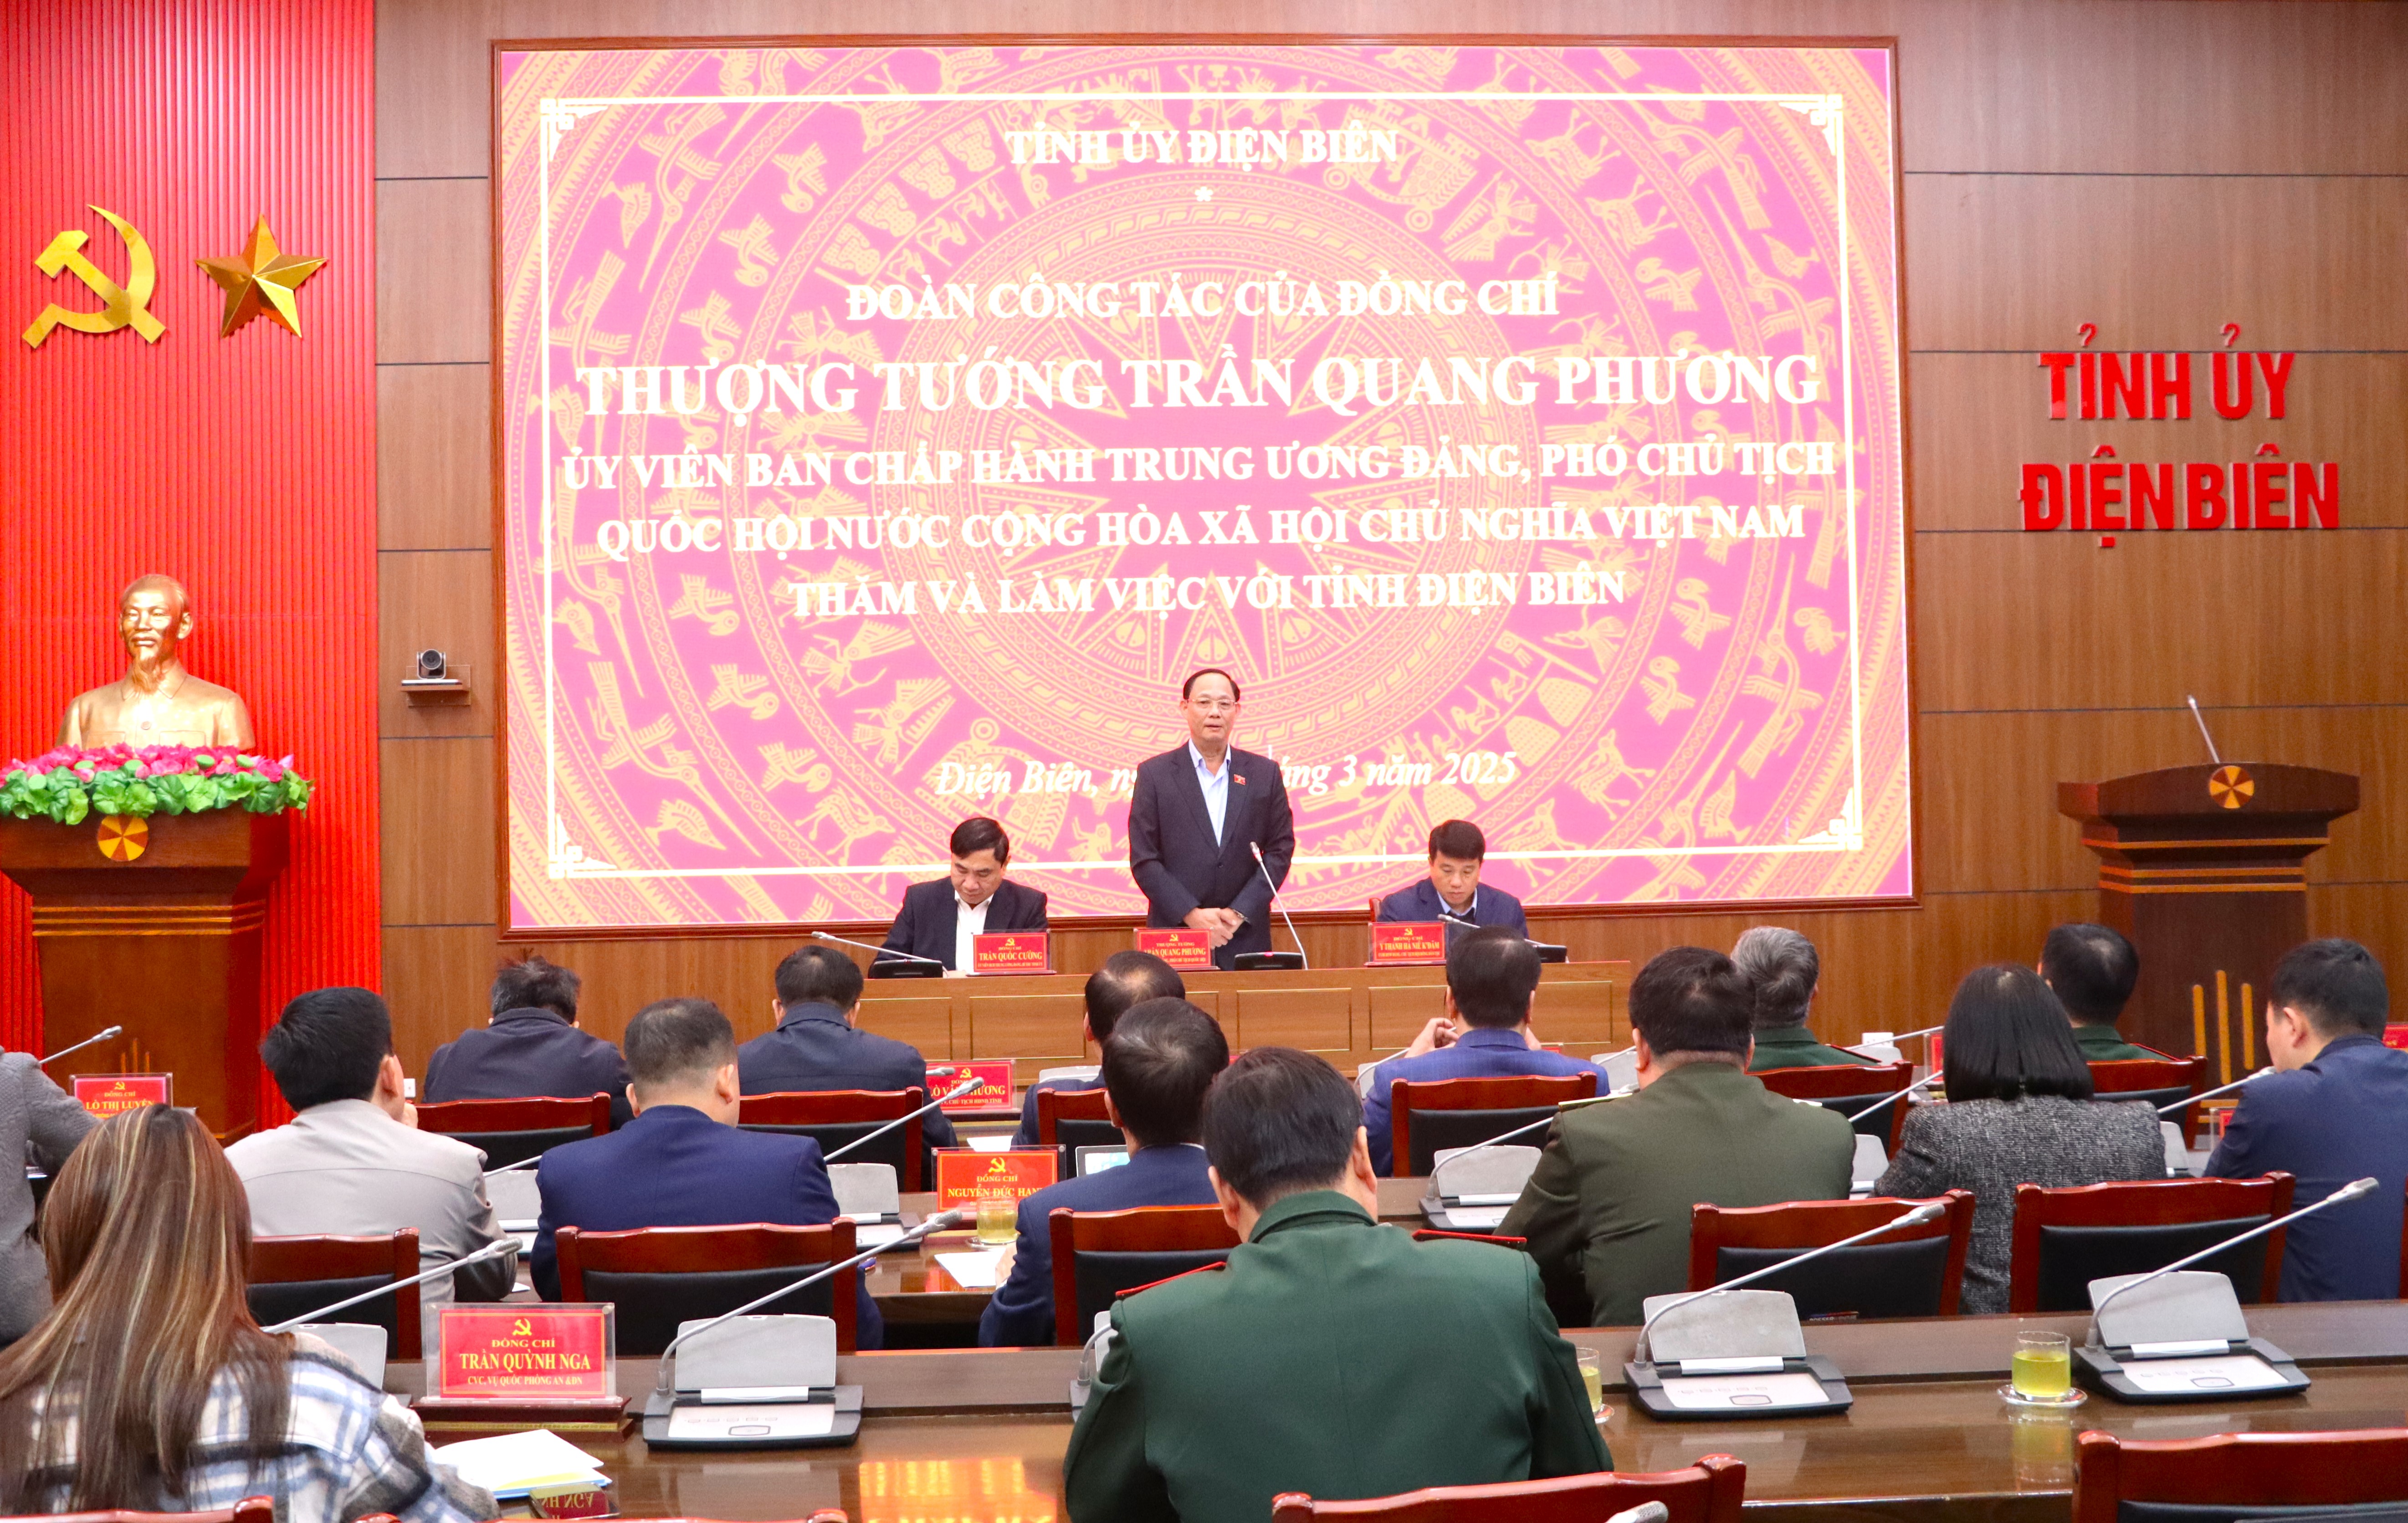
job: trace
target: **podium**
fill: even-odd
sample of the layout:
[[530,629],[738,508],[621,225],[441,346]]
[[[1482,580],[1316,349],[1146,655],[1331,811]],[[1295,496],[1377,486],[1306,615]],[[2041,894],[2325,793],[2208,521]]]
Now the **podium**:
[[2353,775],[2295,766],[2236,762],[2165,769],[2097,783],[2058,784],[2059,812],[2082,822],[2082,842],[2100,855],[2100,920],[2129,937],[2139,954],[2141,976],[2120,1027],[2127,1038],[2169,1053],[2207,1055],[2211,1085],[2241,1077],[2264,1062],[2259,1010],[2272,968],[2284,953],[2307,938],[2304,859],[2329,842],[2329,822],[2359,808],[2359,780]]
[[196,1108],[205,1123],[224,1141],[249,1131],[258,1116],[261,962],[267,889],[287,860],[287,816],[222,809],[191,814],[91,818],[72,827],[43,819],[0,819],[0,871],[29,893],[44,1007],[43,1051],[54,1051],[121,1023],[124,1034],[67,1059],[51,1072],[63,1085],[72,1073],[173,1072],[175,1102]]

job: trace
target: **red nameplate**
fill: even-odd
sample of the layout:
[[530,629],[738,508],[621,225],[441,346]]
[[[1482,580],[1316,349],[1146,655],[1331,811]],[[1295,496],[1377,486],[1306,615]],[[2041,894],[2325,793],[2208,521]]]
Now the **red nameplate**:
[[1424,964],[1443,963],[1446,956],[1445,927],[1442,922],[1373,922],[1370,926],[1370,964],[1377,965]]
[[2390,1024],[2386,1027],[2382,1041],[2386,1046],[2408,1049],[2408,1024]]
[[931,1088],[939,1092],[950,1092],[973,1076],[981,1081],[980,1087],[954,1100],[947,1100],[940,1107],[940,1113],[986,1110],[1009,1105],[1013,1098],[1013,1065],[1010,1059],[951,1064],[953,1072],[940,1079],[931,1073]]
[[73,1098],[92,1114],[105,1118],[148,1105],[172,1105],[172,1075],[166,1074],[79,1075],[73,1079]]
[[437,1398],[518,1401],[612,1397],[616,1393],[611,1335],[613,1306],[603,1303],[534,1308],[513,1305],[442,1306],[438,1311]]
[[972,972],[979,974],[1041,973],[1051,972],[1049,933],[1041,931],[1007,931],[974,935]]
[[1185,927],[1170,928],[1140,927],[1135,931],[1135,949],[1156,956],[1174,969],[1184,970],[1211,970],[1213,967],[1208,932]]
[[936,1150],[938,1208],[974,1207],[981,1199],[1001,1195],[1016,1201],[1056,1183],[1057,1154],[1054,1148],[991,1153],[964,1148]]

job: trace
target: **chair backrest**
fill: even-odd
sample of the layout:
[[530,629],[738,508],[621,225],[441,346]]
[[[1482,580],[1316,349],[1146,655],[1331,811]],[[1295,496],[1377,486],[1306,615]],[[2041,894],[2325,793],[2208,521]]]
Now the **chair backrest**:
[[[1958,1189],[1945,1193],[1946,1215],[1827,1256],[1798,1270],[1767,1277],[1756,1287],[1790,1293],[1801,1316],[1926,1317],[1956,1315],[1976,1201],[1970,1191]],[[1693,1208],[1688,1290],[1701,1290],[1872,1228],[1922,1201],[1879,1198],[1858,1200],[1802,1201],[1751,1208],[1725,1208],[1701,1203]]]
[[1383,1523],[1602,1523],[1615,1514],[1655,1501],[1666,1504],[1670,1523],[1740,1523],[1745,1483],[1745,1465],[1729,1455],[1706,1455],[1688,1468],[1662,1473],[1605,1472],[1584,1475],[1490,1485],[1433,1487],[1387,1498],[1341,1501],[1317,1501],[1302,1493],[1283,1493],[1273,1500],[1272,1523],[1310,1523],[1316,1519],[1376,1519]]
[[[1401,1176],[1427,1176],[1438,1151],[1471,1146],[1541,1119],[1565,1101],[1593,1097],[1598,1092],[1593,1072],[1556,1076],[1525,1075],[1416,1082],[1398,1079],[1391,1082],[1393,1172]],[[1542,1142],[1543,1133],[1530,1140]]]
[[1888,1153],[1895,1154],[1911,1102],[1903,1099],[1868,1115],[1859,1114],[1876,1102],[1911,1085],[1913,1065],[1902,1063],[1823,1065],[1767,1070],[1754,1074],[1771,1092],[1794,1099],[1813,1100],[1850,1119],[1858,1133],[1882,1139]]
[[[616,1349],[622,1357],[657,1356],[676,1335],[680,1322],[723,1315],[801,1276],[809,1267],[838,1262],[855,1254],[853,1223],[844,1220],[823,1226],[754,1225],[656,1228],[598,1233],[563,1226],[555,1235],[563,1300],[615,1302]],[[857,1304],[853,1272],[833,1276],[762,1308],[763,1315],[817,1315],[834,1318],[839,1352],[853,1352],[857,1336]]]
[[536,1157],[554,1146],[609,1132],[609,1096],[598,1092],[589,1097],[575,1099],[538,1097],[421,1103],[416,1108],[419,1129],[446,1135],[485,1151],[487,1169],[497,1168]]
[[1067,1180],[1075,1176],[1076,1149],[1090,1146],[1119,1146],[1125,1142],[1120,1130],[1108,1117],[1106,1091],[1100,1086],[1089,1089],[1039,1088],[1036,1104],[1036,1135],[1039,1144],[1055,1147],[1059,1156],[1058,1178]]
[[1097,1313],[1109,1309],[1121,1293],[1221,1261],[1241,1240],[1216,1205],[1140,1207],[1110,1212],[1080,1212],[1059,1207],[1049,1214],[1057,1344],[1075,1347],[1085,1342]]
[[[286,1321],[352,1295],[421,1273],[417,1229],[405,1228],[387,1235],[254,1237],[251,1250],[247,1300],[253,1318],[264,1327]],[[421,1287],[412,1285],[335,1314],[332,1320],[382,1326],[388,1333],[389,1358],[397,1361],[422,1358]]]
[[2328,1509],[2341,1510],[2408,1501],[2408,1428],[2227,1434],[2195,1439],[2137,1442],[2093,1430],[2078,1435],[2071,1523],[2210,1523]]
[[[2150,1272],[2282,1214],[2290,1208],[2294,1176],[2278,1171],[2255,1179],[2161,1180],[2050,1189],[2028,1184],[2017,1186],[2010,1266],[2009,1312],[2084,1312],[2089,1308],[2088,1283],[2097,1278]],[[2271,1301],[2278,1287],[2286,1230],[2278,1229],[2202,1262],[2197,1269],[2227,1274],[2243,1302]]]
[[[2091,1062],[2087,1065],[2094,1083],[2094,1099],[2119,1102],[2144,1101],[2158,1108],[2199,1094],[2204,1085],[2207,1060],[2203,1055],[2186,1057]],[[2176,1122],[2187,1146],[2195,1145],[2200,1108],[2195,1102],[2163,1117]]]
[[[897,1091],[811,1091],[745,1095],[740,1101],[738,1126],[746,1130],[809,1135],[819,1142],[824,1157],[876,1131],[879,1126],[916,1110],[927,1101],[924,1091],[916,1086]],[[845,1155],[842,1162],[885,1162],[896,1168],[902,1191],[911,1193],[925,1190],[922,1119],[916,1116]]]

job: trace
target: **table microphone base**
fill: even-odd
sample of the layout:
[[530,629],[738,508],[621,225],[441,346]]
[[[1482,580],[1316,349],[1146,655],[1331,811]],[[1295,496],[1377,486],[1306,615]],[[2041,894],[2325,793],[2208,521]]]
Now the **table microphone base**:
[[[1853,1405],[1853,1395],[1835,1363],[1824,1356],[1791,1356],[1762,1371],[1685,1372],[1680,1361],[1626,1363],[1625,1371],[1634,1405],[1660,1421],[1725,1421],[1736,1418],[1780,1418],[1844,1413]],[[1691,1361],[1687,1364],[1749,1363],[1745,1360]]]
[[706,1402],[656,1390],[647,1399],[641,1423],[641,1435],[650,1448],[736,1451],[812,1448],[849,1446],[857,1441],[862,1419],[862,1388],[856,1385],[833,1387],[833,1399],[733,1404]]
[[2264,1340],[2255,1337],[2182,1355],[2136,1356],[2130,1348],[2076,1347],[2072,1352],[2076,1375],[2083,1386],[2126,1404],[2172,1404],[2296,1396],[2312,1383],[2287,1354]]
[[1271,970],[1293,971],[1305,970],[1306,961],[1302,952],[1287,951],[1267,951],[1235,955],[1233,969],[1239,971],[1255,971]]
[[940,963],[892,958],[874,960],[867,969],[866,977],[872,979],[925,979],[941,977],[947,970]]

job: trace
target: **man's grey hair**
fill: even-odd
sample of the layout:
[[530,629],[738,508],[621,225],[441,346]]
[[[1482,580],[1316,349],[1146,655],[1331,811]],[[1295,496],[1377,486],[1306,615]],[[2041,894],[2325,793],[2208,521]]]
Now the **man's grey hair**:
[[1758,926],[1744,932],[1731,950],[1731,960],[1755,990],[1754,1027],[1759,1030],[1788,1027],[1803,1022],[1819,978],[1819,958],[1813,941],[1792,928]]

